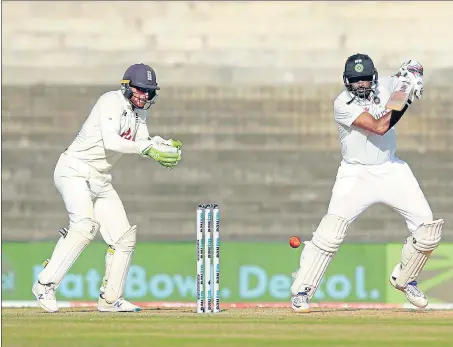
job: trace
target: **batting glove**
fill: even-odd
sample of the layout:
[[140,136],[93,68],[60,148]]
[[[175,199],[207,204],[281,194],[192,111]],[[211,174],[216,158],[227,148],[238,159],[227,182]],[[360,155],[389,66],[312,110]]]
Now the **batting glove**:
[[405,76],[407,73],[411,73],[415,76],[419,76],[423,77],[424,73],[424,70],[422,65],[418,62],[414,60],[408,60],[401,65],[398,71],[398,74]]
[[401,65],[398,71],[397,76],[401,76],[405,77],[410,81],[413,86],[412,92],[410,96],[410,100],[413,101],[414,97],[420,100],[423,94],[424,84],[423,78],[424,70],[422,65],[418,62],[414,60],[408,60]]

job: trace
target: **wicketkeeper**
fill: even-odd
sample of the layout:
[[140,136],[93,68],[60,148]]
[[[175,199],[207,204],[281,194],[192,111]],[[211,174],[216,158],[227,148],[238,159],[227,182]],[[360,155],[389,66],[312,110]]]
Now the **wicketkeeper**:
[[56,246],[50,259],[40,274],[32,289],[40,307],[49,312],[58,311],[55,292],[62,279],[85,248],[94,238],[98,231],[109,246],[106,256],[106,268],[98,302],[98,310],[111,312],[124,311],[139,311],[139,307],[125,300],[122,296],[131,260],[136,244],[137,226],[129,224],[122,202],[112,184],[110,171],[123,154],[134,154],[157,161],[163,166],[170,169],[176,166],[181,159],[181,149],[182,145],[181,141],[166,140],[158,136],[150,137],[146,123],[148,108],[156,102],[158,87],[155,71],[149,66],[142,64],[134,64],[127,69],[121,82],[121,88],[104,94],[99,98],[72,144],[61,154],[54,172],[54,182],[63,199],[70,221],[67,233],[63,233]]

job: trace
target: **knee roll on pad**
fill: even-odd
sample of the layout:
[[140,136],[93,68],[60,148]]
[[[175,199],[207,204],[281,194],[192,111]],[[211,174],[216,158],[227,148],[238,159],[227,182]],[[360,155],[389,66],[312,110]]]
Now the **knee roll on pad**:
[[437,248],[441,240],[442,228],[444,222],[443,218],[429,223],[423,224],[413,232],[412,236],[413,240],[413,247],[417,250],[423,252],[427,252],[432,251]]
[[62,280],[73,264],[88,244],[92,241],[100,227],[99,223],[90,219],[86,219],[72,225],[64,238],[62,237],[57,244],[50,260],[38,277],[40,283],[45,284],[54,283],[57,288]]
[[112,246],[114,250],[122,250],[127,251],[134,250],[136,245],[136,233],[137,227],[138,226],[134,225]]
[[425,265],[430,255],[439,245],[441,238],[442,228],[444,220],[440,219],[429,223],[423,224],[408,237],[403,247],[401,257],[401,270],[398,276],[395,280],[397,287],[401,288],[405,288],[409,282],[415,280]]
[[96,221],[89,219],[82,219],[82,220],[71,225],[69,229],[68,234],[72,232],[76,232],[80,234],[89,240],[93,240],[97,233],[100,229],[100,224]]
[[346,231],[349,225],[349,223],[343,218],[333,215],[327,215],[324,216],[319,225],[317,229],[313,234],[312,243],[322,250],[333,253],[337,251],[344,239]]
[[123,295],[124,287],[127,277],[128,271],[130,266],[131,258],[135,249],[136,241],[136,231],[137,227],[134,225],[111,247],[114,251],[109,261],[112,263],[106,265],[111,267],[106,275],[104,298],[107,303],[113,303]]
[[332,259],[343,240],[349,223],[344,219],[340,217],[332,215],[326,215],[322,220],[316,231],[313,233],[313,237],[311,241],[306,243],[301,255],[300,262],[300,267],[297,273],[296,278],[291,287],[293,296],[302,291],[307,292],[310,299],[313,296]]

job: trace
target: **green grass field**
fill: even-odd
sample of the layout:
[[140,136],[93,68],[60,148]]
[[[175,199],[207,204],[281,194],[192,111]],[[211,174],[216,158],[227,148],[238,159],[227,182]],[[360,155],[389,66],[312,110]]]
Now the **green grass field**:
[[232,346],[236,347],[257,346],[353,346],[380,347],[403,346],[444,347],[453,346],[453,311],[409,310],[400,309],[386,310],[333,309],[319,309],[309,314],[294,314],[288,309],[261,308],[247,309],[227,309],[218,314],[204,315],[197,315],[190,309],[154,309],[144,310],[138,313],[99,313],[93,309],[64,309],[57,313],[49,314],[36,309],[14,309],[2,309],[2,347],[43,347],[56,346],[60,347],[173,346]]

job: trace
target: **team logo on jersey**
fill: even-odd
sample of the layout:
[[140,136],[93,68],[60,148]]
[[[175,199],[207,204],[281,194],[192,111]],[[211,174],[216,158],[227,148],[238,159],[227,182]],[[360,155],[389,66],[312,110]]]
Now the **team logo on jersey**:
[[125,139],[127,140],[131,140],[132,138],[131,129],[129,128],[128,130],[123,132],[120,136]]
[[360,64],[356,64],[355,67],[355,71],[360,73],[361,72],[363,71],[364,67],[363,65],[359,63]]
[[380,104],[380,98],[376,96],[373,98],[374,103],[376,104]]

